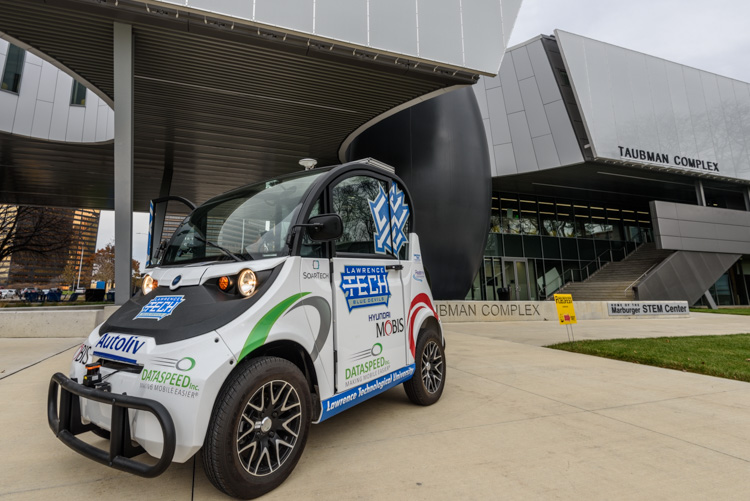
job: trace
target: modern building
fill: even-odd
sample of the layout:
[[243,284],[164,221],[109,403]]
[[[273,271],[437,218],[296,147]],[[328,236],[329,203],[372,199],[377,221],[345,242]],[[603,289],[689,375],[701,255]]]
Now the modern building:
[[[437,297],[491,300],[545,300],[560,289],[573,294],[574,299],[673,299],[722,304],[749,304],[750,296],[750,84],[557,30],[554,36],[540,36],[509,49],[496,77],[482,77],[474,87],[440,96],[384,120],[353,139],[346,157],[350,159],[370,155],[397,166],[397,172],[409,179],[411,167],[422,162],[431,163],[435,178],[426,181],[437,203],[425,212],[436,211],[441,217],[417,214],[431,222],[432,235],[426,235],[432,254],[424,256],[431,269],[450,270],[452,290],[438,284]],[[442,248],[463,247],[462,259],[440,254]],[[469,203],[457,203],[455,191],[469,191],[473,198]],[[487,242],[477,251],[474,242]]]
[[[31,140],[42,149],[56,151],[62,156],[66,153],[59,147],[64,144],[111,144],[114,134],[114,114],[111,107],[83,84],[50,62],[9,41],[0,38],[0,134],[7,134],[5,141],[24,142]],[[94,255],[99,221],[99,210],[70,208],[65,206],[60,188],[48,180],[45,186],[41,186],[35,202],[46,207],[48,212],[55,215],[74,236],[70,248],[55,252],[47,256],[21,254],[12,256],[0,262],[0,284],[55,285],[67,264],[81,271],[82,280],[87,284],[91,276],[91,262],[89,258]],[[48,178],[48,166],[40,160],[40,151],[34,152],[27,148],[16,151],[26,161],[36,162],[34,172],[19,172],[14,161],[17,157],[2,157],[3,182],[0,188],[3,192],[11,192],[24,177]],[[79,190],[86,191],[88,186],[78,186]]]
[[0,131],[18,136],[55,142],[76,143],[110,143],[114,136],[114,114],[110,105],[93,92],[89,91],[84,84],[56,66],[53,62],[46,60],[0,37],[0,66],[2,73],[0,83]]
[[[169,195],[182,195],[198,203],[234,187],[299,169],[298,159],[312,156],[322,165],[341,162],[351,141],[380,120],[412,105],[476,82],[480,75],[496,75],[522,0],[465,1],[455,0],[385,0],[376,2],[361,0],[118,0],[62,0],[42,3],[23,0],[0,0],[0,36],[62,69],[115,109],[114,144],[47,144],[33,138],[0,134],[0,160],[14,184],[11,190],[0,190],[0,203],[45,204],[43,192],[57,190],[62,206],[114,209],[118,281],[130,279],[131,210],[148,211],[148,200]],[[48,175],[32,177],[25,174],[39,169],[41,164]],[[433,195],[412,193],[418,198],[427,197],[425,207]],[[120,293],[115,302],[123,303],[128,296]],[[452,249],[459,261],[463,249]],[[474,276],[467,266],[463,273]]]
[[0,264],[0,286],[63,286],[68,285],[62,277],[67,266],[78,278],[80,274],[80,283],[88,286],[92,273],[93,257],[95,253],[100,211],[89,209],[71,209],[50,207],[42,209],[59,223],[61,233],[70,233],[72,242],[67,248],[42,255],[27,253],[15,253]]
[[[602,281],[624,298],[671,299],[725,303],[748,303],[747,273],[742,257],[750,254],[748,84],[560,31],[511,48],[502,58],[521,1],[485,2],[436,1],[429,9],[419,2],[369,2],[295,0],[293,10],[269,0],[207,3],[201,0],[96,2],[92,0],[62,0],[53,5],[1,0],[0,32],[59,62],[105,102],[122,104],[115,118],[115,145],[92,145],[81,158],[78,169],[56,164],[37,142],[2,141],[16,168],[12,196],[31,200],[40,190],[40,179],[22,176],[31,163],[17,152],[29,147],[51,166],[48,178],[65,187],[66,205],[117,209],[117,239],[129,238],[130,209],[146,210],[150,198],[179,194],[199,203],[229,188],[298,169],[298,158],[315,157],[321,166],[370,156],[393,165],[411,190],[427,264],[437,299],[545,299],[557,290],[571,291],[578,300],[590,293],[604,299]],[[129,276],[129,257],[118,260],[121,276]],[[55,29],[40,29],[38,20],[57,19]],[[63,30],[77,35],[68,39],[58,36]],[[87,192],[69,188],[90,183]],[[89,40],[84,52],[77,40]]]
[[[480,107],[490,155],[493,184],[490,230],[483,265],[469,296],[496,299],[502,293],[524,299],[544,299],[571,281],[583,282],[604,266],[598,276],[612,275],[610,261],[635,261],[655,248],[639,274],[608,279],[636,292],[620,296],[612,289],[610,299],[686,299],[695,303],[708,289],[714,302],[725,305],[750,303],[750,84],[558,30],[554,36],[541,36],[509,49],[497,77],[481,79],[473,89]],[[566,290],[587,298],[587,286],[566,286]],[[603,292],[595,275],[588,290],[595,295]]]

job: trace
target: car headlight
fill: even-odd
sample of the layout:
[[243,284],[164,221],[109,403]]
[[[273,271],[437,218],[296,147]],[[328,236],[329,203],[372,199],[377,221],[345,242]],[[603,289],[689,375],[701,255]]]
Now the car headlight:
[[142,282],[142,291],[143,295],[149,294],[154,288],[158,287],[158,281],[154,280],[150,275],[144,275]]
[[255,291],[258,283],[257,278],[255,274],[252,270],[248,269],[244,269],[238,274],[237,285],[237,289],[239,293],[246,297],[251,296]]

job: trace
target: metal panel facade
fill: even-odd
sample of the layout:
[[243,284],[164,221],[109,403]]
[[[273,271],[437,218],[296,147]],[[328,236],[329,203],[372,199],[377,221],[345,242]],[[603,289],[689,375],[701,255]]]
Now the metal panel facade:
[[[79,142],[90,142],[112,140],[114,131],[107,132],[107,114],[113,114],[112,109],[91,91],[87,92],[85,106],[70,106],[73,79],[57,67],[33,54],[26,52],[20,86],[18,94],[0,90],[0,131],[23,136],[60,141]],[[0,69],[4,68],[9,42],[0,39]],[[104,119],[97,126],[97,116],[100,106],[104,104]]]
[[659,201],[651,201],[651,212],[654,224],[654,238],[659,248],[674,250],[746,254],[750,254],[750,212],[711,207],[681,204]]
[[541,39],[535,39],[510,50],[504,59],[498,76],[493,78],[481,78],[479,83],[473,87],[482,111],[485,127],[489,125],[488,144],[492,159],[492,176],[496,177],[577,164],[584,161],[573,127]]
[[523,0],[283,0],[141,0],[152,7],[163,3],[172,8],[183,7],[194,11],[217,15],[235,22],[269,26],[314,38],[341,42],[353,47],[365,48],[377,53],[386,52],[405,57],[493,75],[497,72]]
[[661,168],[745,180],[750,180],[750,151],[747,144],[750,139],[750,84],[745,83],[626,49],[557,30],[555,34],[581,111],[595,157],[629,163],[655,166]]
[[739,254],[714,253],[710,252],[693,252],[681,251],[673,254],[645,277],[637,286],[637,295],[639,300],[669,299],[674,300],[686,300],[691,305],[699,300],[702,295],[740,258]]

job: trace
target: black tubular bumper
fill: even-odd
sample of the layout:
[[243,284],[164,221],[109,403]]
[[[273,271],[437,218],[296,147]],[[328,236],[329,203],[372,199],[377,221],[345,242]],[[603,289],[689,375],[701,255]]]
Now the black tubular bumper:
[[[166,408],[160,403],[154,400],[113,393],[82,385],[57,372],[51,377],[47,402],[48,420],[50,427],[58,439],[77,452],[97,462],[113,468],[145,477],[156,477],[165,471],[172,461],[176,445],[176,435],[173,421]],[[132,445],[128,415],[128,408],[149,412],[156,417],[160,425],[163,437],[163,447],[161,456],[156,464],[150,465],[129,459],[145,451],[140,447]],[[112,413],[109,451],[97,448],[75,437],[79,434],[94,429],[94,424],[83,424],[81,419],[79,396],[84,398],[112,406]],[[58,413],[58,396],[59,398],[59,416]]]

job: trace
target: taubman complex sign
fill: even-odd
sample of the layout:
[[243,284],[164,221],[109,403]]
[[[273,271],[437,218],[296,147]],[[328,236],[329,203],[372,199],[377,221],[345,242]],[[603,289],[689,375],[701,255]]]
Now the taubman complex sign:
[[630,159],[650,163],[661,164],[672,167],[675,166],[708,171],[719,172],[718,162],[714,162],[677,155],[670,156],[669,154],[650,151],[642,149],[618,146],[621,159]]

